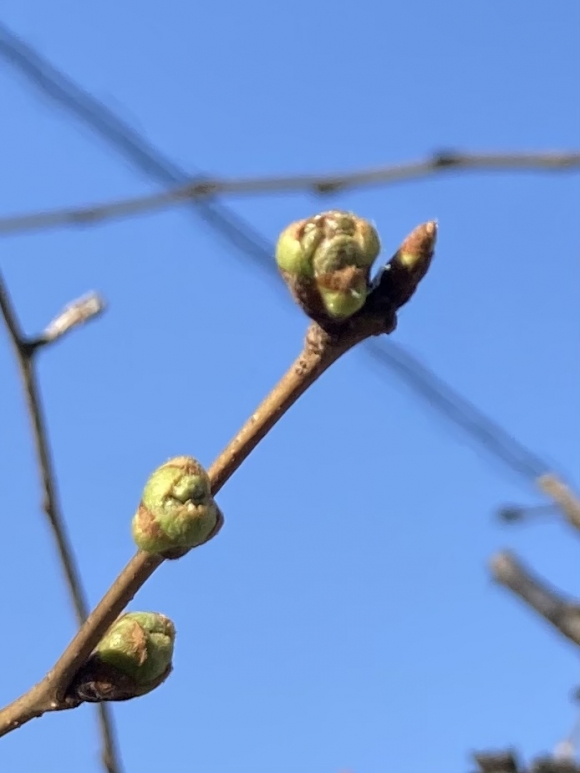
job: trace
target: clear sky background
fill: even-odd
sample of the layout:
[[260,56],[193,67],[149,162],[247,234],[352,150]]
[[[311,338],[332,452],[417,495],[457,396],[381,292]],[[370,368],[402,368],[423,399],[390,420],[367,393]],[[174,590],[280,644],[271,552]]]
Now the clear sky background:
[[[493,515],[504,502],[538,503],[533,485],[491,461],[361,350],[335,365],[279,424],[218,496],[227,521],[218,539],[179,562],[164,566],[141,591],[130,608],[163,611],[178,627],[174,674],[158,692],[115,707],[126,772],[257,773],[466,773],[470,750],[515,746],[527,756],[555,748],[577,716],[569,694],[579,682],[575,650],[489,580],[486,564],[494,551],[508,546],[557,586],[578,594],[578,544],[557,519],[506,529]],[[229,177],[349,170],[418,158],[444,146],[473,151],[573,149],[580,143],[580,6],[575,0],[492,2],[265,2],[80,2],[4,0],[0,18],[183,167]],[[183,206],[148,217],[2,239],[1,266],[27,332],[38,333],[64,304],[93,288],[110,302],[107,315],[42,354],[40,371],[64,510],[92,604],[96,603],[133,552],[129,524],[148,473],[170,456],[191,453],[208,466],[297,355],[307,322],[278,284]],[[387,258],[414,225],[435,217],[441,226],[436,262],[412,304],[402,314],[394,338],[577,484],[580,428],[578,175],[471,174],[388,188],[368,188],[324,199],[305,194],[228,198],[230,204],[270,241],[288,222],[331,207],[350,209],[377,222]],[[75,625],[43,516],[28,424],[12,354],[4,334],[0,338],[0,469],[3,535],[0,699],[7,703],[43,676],[71,638]],[[1,214],[87,203],[161,189],[1,62]],[[100,773],[94,710],[87,706],[32,722],[0,742],[0,769],[9,773]]]

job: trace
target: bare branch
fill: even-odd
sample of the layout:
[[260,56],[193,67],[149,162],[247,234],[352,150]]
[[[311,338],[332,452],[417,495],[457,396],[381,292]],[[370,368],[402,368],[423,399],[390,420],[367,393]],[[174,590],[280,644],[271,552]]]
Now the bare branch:
[[67,226],[90,226],[111,219],[141,215],[189,201],[200,201],[214,198],[219,195],[259,195],[277,193],[307,192],[320,195],[331,194],[351,188],[375,185],[385,186],[452,173],[472,171],[496,171],[559,172],[580,169],[580,152],[491,153],[481,154],[446,151],[421,160],[337,174],[263,177],[228,180],[215,178],[186,184],[158,193],[112,201],[88,206],[22,214],[0,219],[0,234],[13,234]]
[[543,758],[539,758],[534,761],[530,770],[530,773],[580,773],[580,767],[575,763],[573,759],[560,759],[553,757],[545,757]]
[[580,530],[580,501],[567,485],[562,482],[555,474],[551,473],[543,476],[538,479],[537,484],[542,491],[552,498],[565,515],[568,521],[575,529]]
[[[35,368],[34,354],[38,347],[34,342],[27,340],[20,327],[16,314],[1,276],[0,277],[0,307],[17,360],[32,428],[32,432],[43,494],[42,507],[51,529],[79,627],[83,625],[88,615],[88,606],[79,571],[63,518],[56,488],[56,478],[48,443],[48,438],[43,408]],[[120,757],[117,746],[112,717],[109,707],[102,705],[97,706],[102,743],[102,760],[107,773],[121,773]],[[58,336],[54,335],[52,341]]]
[[[303,351],[278,384],[257,409],[208,471],[212,486],[212,493],[216,494],[281,417],[332,363],[357,344],[370,336],[392,331],[396,324],[394,310],[386,317],[383,309],[380,315],[362,314],[356,316],[338,332],[331,335],[314,323],[310,326]],[[85,662],[106,631],[146,581],[163,562],[163,558],[139,551],[122,571],[53,668],[39,684],[0,712],[0,736],[10,732],[28,721],[49,711],[62,710],[78,705],[78,700],[72,701],[67,695],[68,688],[76,672]]]
[[494,578],[497,582],[510,590],[546,620],[562,634],[576,645],[580,645],[580,606],[570,602],[530,572],[514,555],[506,551],[497,554],[492,558],[490,567]]
[[580,768],[570,759],[559,758],[555,756],[538,758],[532,762],[531,767],[522,768],[512,750],[505,752],[490,752],[473,754],[474,760],[479,767],[479,773],[527,773],[573,773],[580,773]]
[[479,767],[480,773],[518,773],[519,767],[517,759],[512,751],[496,752],[477,753],[473,755],[474,760]]
[[72,547],[69,542],[58,499],[55,482],[56,478],[48,445],[45,420],[34,366],[33,351],[21,330],[14,310],[4,284],[0,278],[0,306],[10,337],[18,363],[30,419],[43,492],[42,508],[45,513],[54,535],[60,560],[74,605],[77,621],[81,626],[88,614],[88,605],[83,592],[79,571],[75,563]]

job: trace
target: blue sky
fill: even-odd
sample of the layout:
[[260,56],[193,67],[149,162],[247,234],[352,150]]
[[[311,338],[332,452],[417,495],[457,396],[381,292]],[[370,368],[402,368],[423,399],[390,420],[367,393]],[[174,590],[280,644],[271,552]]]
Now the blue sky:
[[[218,496],[227,521],[218,539],[179,562],[164,566],[142,590],[130,608],[160,610],[174,619],[178,630],[174,675],[155,694],[114,707],[127,771],[209,773],[383,773],[465,773],[471,749],[516,746],[525,756],[549,750],[567,733],[577,714],[568,696],[578,681],[576,652],[490,581],[486,565],[494,551],[508,546],[559,587],[578,594],[577,544],[557,520],[506,530],[493,515],[503,502],[539,503],[534,487],[485,457],[361,350],[335,365],[277,426]],[[580,130],[578,90],[580,7],[574,0],[511,2],[293,2],[140,3],[4,0],[1,19],[183,167],[229,177],[347,170],[418,158],[443,146],[473,151],[577,149]],[[36,333],[70,300],[94,288],[110,302],[106,316],[42,354],[40,370],[63,506],[91,601],[95,604],[133,552],[128,526],[149,472],[171,455],[192,454],[208,466],[298,353],[307,322],[279,285],[183,207],[139,219],[3,239],[1,265],[26,331]],[[403,311],[394,338],[577,484],[580,420],[578,409],[578,175],[480,174],[353,191],[326,199],[303,194],[229,198],[227,203],[271,241],[288,222],[331,207],[350,209],[377,222],[387,257],[415,224],[437,217],[441,229],[435,265],[412,304]],[[7,703],[44,675],[73,635],[74,623],[43,516],[27,421],[11,351],[4,334],[0,339],[0,469],[5,547],[0,576],[5,593],[0,700]],[[158,187],[1,61],[2,215],[154,192]],[[93,709],[85,708],[36,720],[1,741],[0,767],[10,773],[100,771]]]

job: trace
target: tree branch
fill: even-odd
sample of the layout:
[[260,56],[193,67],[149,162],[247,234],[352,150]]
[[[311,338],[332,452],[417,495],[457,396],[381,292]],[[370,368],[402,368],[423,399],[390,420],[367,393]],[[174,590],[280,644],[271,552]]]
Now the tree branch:
[[580,606],[570,602],[534,575],[512,554],[506,551],[496,554],[491,561],[491,570],[494,580],[510,590],[536,612],[546,620],[563,635],[575,644],[580,646]]
[[470,171],[497,171],[562,172],[580,168],[580,152],[491,153],[482,154],[445,151],[434,154],[426,159],[339,174],[280,176],[231,180],[215,178],[179,186],[163,192],[86,206],[17,215],[0,219],[0,234],[12,234],[68,226],[91,226],[110,219],[141,215],[189,201],[199,201],[213,198],[219,195],[254,195],[278,193],[307,192],[320,195],[336,193],[345,189],[375,185],[386,186],[445,174]]
[[[35,340],[29,340],[22,331],[3,280],[0,275],[0,308],[16,357],[32,429],[32,433],[43,495],[42,506],[54,538],[59,559],[79,627],[85,622],[89,610],[79,571],[63,518],[56,488],[56,478],[48,442],[48,437],[35,366],[35,355],[40,347],[56,340],[74,325],[78,325],[99,313],[103,307],[102,302],[97,303],[93,295],[87,308],[87,299],[82,299],[80,305],[85,311],[81,314],[71,314],[70,309],[79,306],[79,302],[68,307],[68,324],[55,325],[56,321],[48,329],[49,333]],[[122,769],[110,707],[100,704],[97,708],[102,745],[101,756],[106,773],[121,773]]]
[[530,767],[521,767],[514,753],[510,751],[504,752],[490,752],[473,754],[474,760],[479,768],[479,773],[580,773],[580,767],[571,759],[559,758],[554,756],[537,758],[532,762]]
[[480,773],[518,773],[519,769],[519,764],[512,750],[504,752],[493,752],[477,753],[473,755],[475,761],[479,768]]
[[[285,375],[216,460],[208,471],[212,485],[212,493],[217,493],[279,419],[331,364],[358,343],[372,335],[392,332],[396,323],[394,311],[386,318],[384,311],[379,315],[357,315],[337,333],[328,333],[314,323],[310,326],[303,351]],[[67,696],[67,689],[77,671],[85,662],[106,631],[146,581],[163,562],[163,558],[140,551],[131,559],[73,639],[53,668],[40,683],[0,712],[0,736],[49,711],[62,710],[78,706],[78,701]]]
[[576,529],[580,531],[580,501],[567,485],[562,482],[554,473],[541,476],[536,483],[542,491],[552,498],[555,503],[561,510],[570,524]]

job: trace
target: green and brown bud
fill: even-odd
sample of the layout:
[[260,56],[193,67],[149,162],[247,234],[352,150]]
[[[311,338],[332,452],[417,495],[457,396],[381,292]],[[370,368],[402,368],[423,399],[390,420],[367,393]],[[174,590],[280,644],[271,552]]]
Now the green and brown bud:
[[340,322],[350,317],[364,305],[368,293],[370,268],[380,251],[380,241],[376,230],[369,222],[351,213],[333,210],[291,224],[280,235],[276,249],[276,260],[282,275],[296,300],[310,317],[318,321]]
[[415,228],[404,240],[391,262],[396,262],[409,274],[413,275],[416,284],[426,274],[433,256],[437,233],[437,221],[428,221]]
[[146,484],[139,507],[132,521],[132,535],[138,547],[147,552],[161,555],[167,558],[178,558],[191,548],[201,545],[215,535],[224,519],[212,496],[209,478],[202,466],[190,456],[179,456],[168,461],[153,473]]
[[428,271],[433,257],[437,235],[437,221],[429,221],[418,226],[408,235],[392,258],[379,272],[373,283],[372,290],[369,296],[369,311],[373,313],[383,308],[387,311],[396,310],[408,302],[414,293],[419,283]]
[[135,612],[122,615],[111,626],[86,663],[80,670],[69,689],[69,700],[83,702],[123,701],[146,694],[161,684],[169,675],[172,669],[172,660],[175,637],[175,627],[170,619],[161,614],[148,612]]

